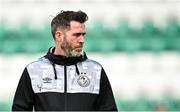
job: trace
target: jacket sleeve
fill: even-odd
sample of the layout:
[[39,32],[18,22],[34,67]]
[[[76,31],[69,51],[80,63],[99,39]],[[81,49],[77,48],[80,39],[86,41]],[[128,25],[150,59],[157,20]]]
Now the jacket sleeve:
[[106,74],[103,68],[102,69],[101,73],[100,86],[100,92],[96,101],[95,108],[96,106],[96,110],[105,111],[117,111],[117,109],[115,101],[112,90],[110,83]]
[[32,89],[31,82],[27,69],[28,68],[25,68],[20,79],[18,86],[16,90],[16,92],[14,98],[12,107],[12,111],[21,111],[19,110],[27,111],[31,111],[33,110],[34,98],[34,93]]

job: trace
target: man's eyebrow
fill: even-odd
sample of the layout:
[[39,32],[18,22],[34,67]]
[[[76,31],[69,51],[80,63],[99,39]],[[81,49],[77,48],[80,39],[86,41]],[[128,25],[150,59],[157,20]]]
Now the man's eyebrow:
[[83,35],[83,36],[87,33],[85,32],[83,33],[73,33],[73,35]]

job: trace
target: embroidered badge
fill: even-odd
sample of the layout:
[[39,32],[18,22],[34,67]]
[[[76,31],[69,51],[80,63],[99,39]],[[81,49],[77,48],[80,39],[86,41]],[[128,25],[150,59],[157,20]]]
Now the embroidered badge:
[[77,80],[77,82],[81,87],[85,87],[89,86],[90,82],[90,79],[85,75],[80,75]]

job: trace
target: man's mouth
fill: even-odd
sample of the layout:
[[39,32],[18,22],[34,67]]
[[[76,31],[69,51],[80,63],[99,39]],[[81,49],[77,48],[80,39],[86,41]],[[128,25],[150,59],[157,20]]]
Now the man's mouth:
[[75,51],[80,52],[81,52],[83,47],[77,47],[76,46]]

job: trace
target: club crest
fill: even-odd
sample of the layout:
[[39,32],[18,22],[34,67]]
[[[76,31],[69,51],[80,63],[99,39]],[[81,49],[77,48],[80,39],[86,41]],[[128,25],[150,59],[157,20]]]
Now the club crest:
[[77,80],[77,82],[81,87],[85,87],[89,86],[90,82],[90,79],[85,75],[80,75]]

